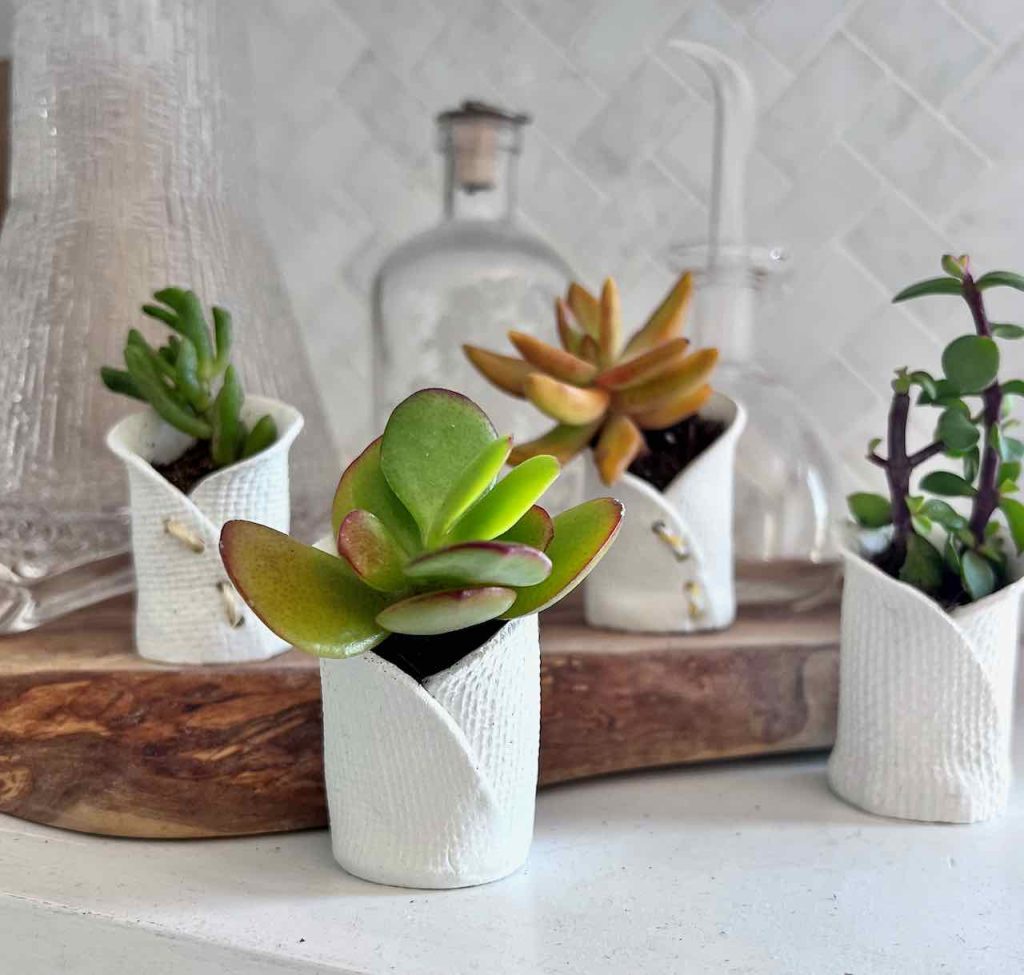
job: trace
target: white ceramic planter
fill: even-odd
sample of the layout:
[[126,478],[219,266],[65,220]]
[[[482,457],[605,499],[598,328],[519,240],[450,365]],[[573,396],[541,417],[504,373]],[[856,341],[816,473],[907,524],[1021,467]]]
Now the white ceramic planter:
[[982,600],[949,613],[919,591],[889,576],[857,553],[846,552],[840,659],[839,715],[836,743],[827,768],[830,785],[840,797],[872,813],[914,820],[965,823],[986,819],[1005,811],[1011,778],[1010,752],[1014,675],[1018,644],[1019,604],[1024,582],[1020,581]]
[[[612,488],[614,495],[626,505],[623,525],[616,542],[584,583],[585,618],[591,626],[641,632],[690,632],[725,628],[733,622],[736,611],[733,556],[733,488],[736,444],[747,419],[742,405],[716,392],[700,414],[727,424],[719,438],[686,467],[663,492],[628,472]],[[586,496],[595,497],[608,491],[591,460],[587,466]]]
[[508,876],[526,861],[532,836],[539,747],[539,648],[537,616],[510,621],[496,635],[448,669],[420,683],[372,652],[345,660],[321,660],[325,772],[334,857],[346,871],[370,881],[407,887],[450,888],[482,884]]
[[162,421],[152,409],[129,416],[113,427],[106,438],[109,447],[125,464],[129,477],[132,546],[137,588],[135,623],[136,648],[142,657],[168,663],[204,664],[262,660],[288,649],[248,608],[228,580],[218,550],[220,530],[226,521],[238,518],[252,520],[287,533],[289,526],[289,486],[288,451],[304,423],[296,409],[274,400],[248,396],[241,417],[250,424],[264,414],[272,415],[278,427],[278,441],[257,455],[206,476],[187,497],[155,471],[151,463],[166,463],[176,458],[194,441]]

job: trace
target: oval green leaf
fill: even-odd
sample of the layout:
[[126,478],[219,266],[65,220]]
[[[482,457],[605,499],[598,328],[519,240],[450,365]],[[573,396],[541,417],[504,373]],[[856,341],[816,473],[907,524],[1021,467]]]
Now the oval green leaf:
[[543,552],[547,549],[553,536],[554,530],[552,520],[546,509],[538,505],[533,505],[512,528],[498,536],[497,540],[524,544]]
[[385,604],[385,599],[354,577],[343,560],[297,541],[282,533],[255,523],[235,520],[227,522],[221,532],[220,552],[230,578],[248,605],[273,632],[299,649],[320,657],[347,657],[370,650],[386,638],[386,633],[374,620]]
[[494,429],[486,415],[468,398],[451,390],[436,388],[422,390],[410,396],[396,407],[388,421],[381,443],[381,469],[391,489],[416,521],[424,537],[429,533],[448,495],[468,467],[496,437]]
[[1024,275],[1009,271],[993,271],[985,274],[975,282],[977,289],[983,291],[993,287],[1002,286],[1009,287],[1024,292]]
[[967,497],[973,497],[975,493],[974,487],[960,476],[948,471],[935,471],[928,474],[920,481],[919,489],[938,495],[954,497],[958,496]]
[[920,509],[921,514],[950,531],[956,531],[966,528],[968,523],[966,518],[946,502],[936,499],[927,499]]
[[510,619],[538,612],[554,604],[574,589],[598,563],[614,540],[621,525],[623,505],[613,498],[597,498],[570,509],[553,518],[554,535],[546,552],[552,563],[552,571],[548,579],[538,585],[521,589],[514,604],[504,617]]
[[372,513],[385,524],[406,553],[414,553],[419,550],[422,544],[418,527],[412,517],[393,492],[384,477],[380,464],[381,437],[372,442],[349,466],[342,475],[336,490],[332,505],[332,530],[336,538],[343,519],[353,510],[364,510]]
[[962,282],[951,277],[944,276],[918,282],[904,289],[894,296],[892,302],[897,303],[926,295],[962,295]]
[[362,580],[376,590],[386,592],[398,592],[408,587],[403,571],[404,554],[391,533],[381,520],[368,511],[357,509],[347,514],[340,527],[337,540],[338,552]]
[[961,560],[961,580],[967,593],[976,601],[992,593],[996,585],[996,574],[991,564],[985,558],[974,551],[969,549],[963,553]]
[[1008,498],[1001,498],[999,506],[1005,518],[1018,554],[1024,551],[1024,504],[1016,500]]
[[876,494],[864,492],[857,492],[849,495],[847,499],[850,512],[853,517],[860,526],[871,529],[879,528],[891,523],[892,519],[891,503],[888,499]]
[[501,616],[516,600],[515,590],[503,587],[492,586],[434,592],[413,596],[393,604],[380,612],[377,617],[377,624],[389,632],[424,636],[446,633],[476,625]]
[[991,328],[992,334],[996,337],[1006,339],[1015,340],[1024,337],[1024,327],[1015,324],[1007,323],[992,323]]
[[456,522],[449,534],[453,542],[492,539],[511,529],[524,515],[558,477],[560,466],[555,458],[549,455],[539,455],[523,462],[514,468]]
[[478,585],[532,586],[544,581],[551,572],[552,563],[544,553],[530,546],[496,541],[477,541],[457,544],[424,554],[406,565],[405,575],[417,582],[440,582],[448,584],[464,583]]
[[907,540],[907,554],[899,573],[899,579],[928,594],[933,594],[941,588],[943,577],[943,558],[929,541],[917,534],[911,534]]

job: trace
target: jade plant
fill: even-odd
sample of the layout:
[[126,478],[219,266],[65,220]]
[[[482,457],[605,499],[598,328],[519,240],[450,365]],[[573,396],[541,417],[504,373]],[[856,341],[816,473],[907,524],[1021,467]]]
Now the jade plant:
[[221,553],[229,575],[246,602],[274,632],[300,649],[322,657],[346,657],[374,649],[391,634],[435,636],[495,620],[509,620],[540,611],[569,593],[596,564],[617,534],[623,506],[609,497],[590,501],[552,518],[536,502],[560,473],[555,457],[537,454],[499,479],[511,449],[511,439],[498,436],[486,415],[471,400],[447,389],[425,389],[412,395],[394,410],[382,434],[342,474],[333,502],[332,523],[336,553],[308,546],[272,529],[247,521],[229,521],[222,530]]
[[599,299],[577,283],[570,285],[565,299],[556,299],[555,310],[561,349],[522,332],[510,331],[509,338],[522,358],[506,356],[467,344],[463,350],[480,373],[495,386],[514,396],[525,398],[558,424],[537,440],[515,446],[509,461],[515,465],[538,455],[552,454],[564,463],[593,443],[597,468],[605,484],[613,484],[647,448],[644,432],[672,428],[697,412],[712,394],[708,380],[719,353],[713,348],[690,351],[688,341],[681,334],[692,292],[692,277],[688,272],[679,279],[645,324],[624,342],[619,295],[614,279],[606,278]]
[[123,351],[125,368],[102,367],[100,376],[107,389],[148,403],[166,422],[197,441],[208,442],[211,467],[219,469],[260,452],[278,439],[274,418],[265,414],[249,430],[239,415],[245,398],[236,370],[230,363],[232,343],[232,320],[229,312],[215,305],[212,309],[213,327],[212,334],[197,295],[192,291],[170,286],[153,294],[156,304],[143,304],[142,313],[169,326],[173,331],[161,348],[154,348],[137,329],[130,329]]
[[[1008,287],[1024,291],[1024,275],[998,270],[976,277],[967,256],[945,255],[940,262],[945,275],[912,284],[894,297],[894,303],[936,294],[958,296],[967,304],[974,330],[951,341],[941,354],[942,375],[934,376],[923,370],[898,369],[893,382],[884,456],[878,451],[882,438],[870,441],[867,458],[885,473],[889,497],[863,492],[851,494],[848,500],[853,519],[864,529],[884,529],[891,538],[875,561],[886,571],[949,606],[978,600],[1013,581],[999,514],[1018,554],[1024,549],[1024,505],[1017,498],[1024,443],[1010,434],[1017,422],[1009,416],[1007,397],[1024,395],[1024,379],[1000,379],[1000,341],[1024,338],[1024,326],[989,321],[982,294],[993,287]],[[933,441],[911,452],[907,444],[907,425],[914,395],[918,405],[938,412]],[[956,464],[959,470],[933,470],[921,477],[915,491],[911,482],[916,469],[939,455]]]

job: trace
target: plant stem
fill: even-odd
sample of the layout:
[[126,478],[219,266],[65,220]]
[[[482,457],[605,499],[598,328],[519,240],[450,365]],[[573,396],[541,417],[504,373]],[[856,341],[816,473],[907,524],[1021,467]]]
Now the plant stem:
[[890,495],[894,532],[890,550],[891,558],[901,566],[906,555],[908,540],[912,528],[911,515],[907,503],[913,466],[906,447],[906,434],[910,403],[909,393],[904,392],[894,392],[888,418],[887,442],[888,452],[884,467]]
[[[998,379],[982,392],[983,412],[983,447],[977,491],[973,499],[969,524],[969,528],[979,546],[984,543],[985,529],[999,502],[998,483],[999,456],[991,441],[990,432],[999,425],[1003,395]],[[977,334],[984,337],[992,338],[991,329],[984,306],[983,297],[970,272],[965,272],[963,280],[963,293],[966,302],[971,311]]]

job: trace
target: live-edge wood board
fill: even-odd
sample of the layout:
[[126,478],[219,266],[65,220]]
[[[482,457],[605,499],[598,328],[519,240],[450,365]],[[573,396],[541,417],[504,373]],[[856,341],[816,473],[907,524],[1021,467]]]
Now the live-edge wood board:
[[[321,757],[321,717],[317,661],[293,650],[267,662],[234,666],[172,668],[143,661],[132,652],[130,596],[82,611],[33,632],[0,639],[0,812],[55,826],[103,834],[144,837],[227,836],[315,827],[326,823]],[[577,600],[546,614],[542,622],[542,717],[540,782],[545,785],[625,770],[827,747],[833,740],[836,702],[838,622],[834,605],[799,616],[745,615],[727,632],[684,637],[618,634],[584,627]]]

